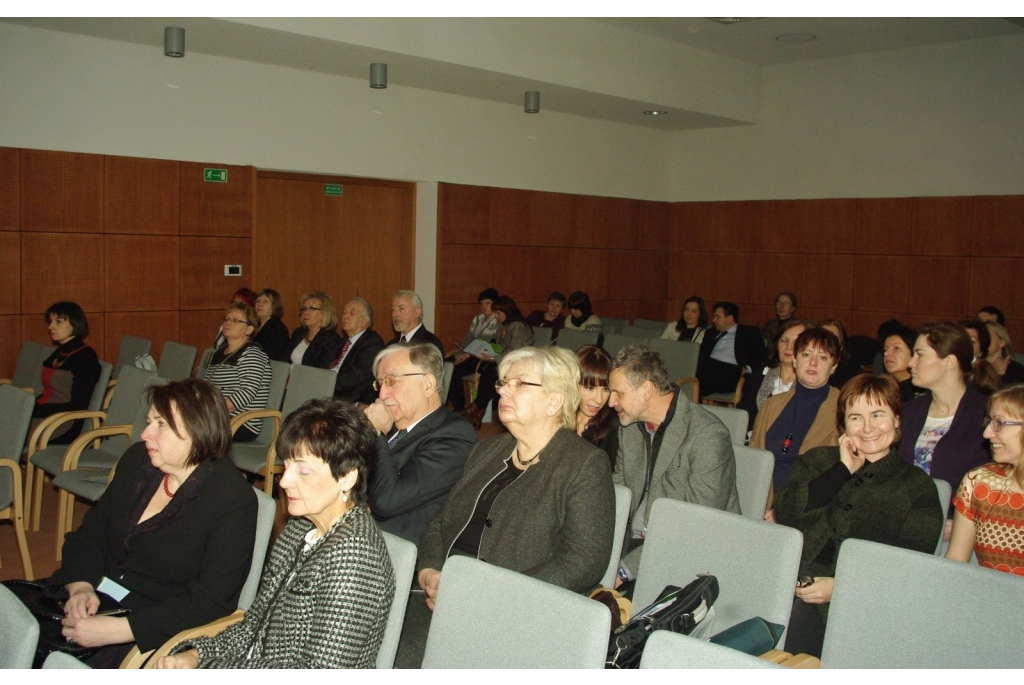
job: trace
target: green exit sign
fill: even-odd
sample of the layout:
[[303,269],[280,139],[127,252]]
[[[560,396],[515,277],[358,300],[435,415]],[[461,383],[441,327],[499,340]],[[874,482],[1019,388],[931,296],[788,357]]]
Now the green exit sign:
[[342,196],[343,186],[340,184],[325,184],[324,189],[324,194],[328,196]]
[[208,168],[204,168],[204,181],[208,182],[227,183],[227,169]]

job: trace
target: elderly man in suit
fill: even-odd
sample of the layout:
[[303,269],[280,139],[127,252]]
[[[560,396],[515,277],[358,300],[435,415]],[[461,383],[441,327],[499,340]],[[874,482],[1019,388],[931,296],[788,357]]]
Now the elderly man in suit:
[[376,393],[373,388],[373,362],[376,356],[384,347],[384,342],[377,332],[373,330],[373,313],[369,302],[361,297],[353,297],[342,310],[341,325],[345,335],[340,353],[329,368],[337,374],[334,397],[354,403],[371,404],[376,400]]
[[423,309],[422,299],[412,290],[399,290],[394,294],[391,310],[392,323],[397,334],[388,344],[416,342],[430,343],[436,346],[443,356],[444,352],[443,344],[439,338],[422,325]]
[[373,371],[380,396],[375,403],[365,408],[366,415],[378,432],[377,463],[369,481],[369,499],[371,510],[380,528],[418,544],[427,523],[441,508],[451,488],[461,477],[465,463],[476,442],[476,433],[468,421],[453,414],[442,406],[441,391],[443,359],[436,347],[428,343],[390,345],[379,353],[374,362]]
[[713,306],[712,321],[716,334],[705,334],[699,353],[697,372],[701,396],[722,392],[733,392],[741,376],[763,367],[766,353],[765,343],[757,326],[739,325],[739,306],[731,302],[716,302]]
[[693,403],[672,384],[663,358],[659,352],[637,345],[628,345],[617,354],[609,379],[610,395],[609,404],[618,414],[620,422],[618,452],[612,480],[629,488],[632,495],[629,529],[632,549],[625,549],[620,565],[620,578],[630,580],[637,574],[652,503],[658,497],[667,497],[740,514],[736,477],[735,458],[729,432],[719,419],[702,407]]

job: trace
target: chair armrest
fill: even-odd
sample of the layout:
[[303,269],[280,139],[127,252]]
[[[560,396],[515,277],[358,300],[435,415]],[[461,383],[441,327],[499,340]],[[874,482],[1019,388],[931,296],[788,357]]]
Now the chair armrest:
[[121,425],[106,426],[92,430],[82,435],[73,442],[68,448],[65,453],[61,471],[68,471],[76,469],[82,452],[89,443],[97,439],[117,435],[124,435],[130,438],[133,428],[130,424]]
[[820,669],[820,659],[807,654],[800,654],[794,655],[788,652],[777,649],[761,654],[759,658],[793,669]]
[[282,412],[274,410],[250,410],[242,412],[231,418],[230,427],[232,435],[245,423],[252,420],[271,418],[275,423],[275,435],[279,429],[282,418]]
[[171,638],[160,647],[153,651],[142,668],[147,669],[154,669],[158,659],[169,654],[174,647],[183,641],[203,637],[214,637],[230,626],[240,622],[244,617],[244,612],[240,609],[227,616],[215,620],[202,626],[183,630]]
[[38,450],[45,449],[57,428],[68,422],[76,420],[92,419],[93,429],[97,429],[106,419],[106,413],[102,411],[95,411],[79,410],[75,411],[57,413],[43,419],[33,432],[28,443],[28,456],[31,457]]
[[699,379],[694,376],[678,379],[675,384],[680,387],[688,383],[693,383],[693,395],[691,399],[695,404],[699,404],[700,391],[699,393],[700,387]]

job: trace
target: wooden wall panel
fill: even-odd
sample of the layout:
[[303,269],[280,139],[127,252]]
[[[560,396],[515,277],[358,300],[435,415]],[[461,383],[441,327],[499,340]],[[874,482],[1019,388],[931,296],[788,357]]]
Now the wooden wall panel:
[[106,235],[103,239],[106,266],[103,281],[104,293],[107,312],[140,312],[162,310],[177,310],[179,306],[179,238],[175,236],[148,236]]
[[645,250],[665,251],[668,245],[670,203],[633,201],[631,210],[633,214],[633,229],[637,236],[637,248]]
[[667,298],[678,301],[675,306],[670,307],[671,313],[679,310],[683,301],[693,295],[704,297],[711,291],[711,263],[712,253],[677,250],[672,250],[669,254],[669,261],[667,269]]
[[104,157],[99,155],[35,150],[23,150],[21,156],[22,178],[22,230],[99,233],[103,231]]
[[104,170],[106,186],[104,195],[105,233],[177,235],[179,226],[179,163],[174,161],[126,157],[106,156]]
[[21,317],[17,315],[0,315],[0,377],[9,379],[13,375],[19,353],[23,340],[22,336]]
[[438,193],[439,211],[438,228],[438,241],[443,244],[466,243],[480,244],[488,242],[489,232],[491,189],[487,187],[440,183]]
[[1,231],[0,236],[0,314],[19,314],[21,310],[21,234],[17,232]]
[[[803,266],[804,256],[796,254],[770,253],[755,254],[754,267],[754,282],[757,290],[754,297],[749,301],[756,302],[767,298],[771,301],[764,304],[771,304],[771,311],[774,312],[774,298],[778,292],[785,291],[800,293],[804,291],[804,270]],[[798,294],[798,304],[802,302]],[[729,254],[722,257],[728,258]]]
[[17,231],[20,227],[20,157],[19,150],[12,148],[0,147],[0,231]]
[[856,256],[854,260],[853,305],[855,309],[906,311],[908,306],[911,258],[906,256]]
[[[804,255],[803,260],[804,281],[802,286],[803,292],[797,293],[801,309],[812,307],[832,308],[836,310],[848,310],[853,308],[853,271],[854,259],[852,255]],[[774,297],[775,293],[771,293],[768,298]]]
[[807,231],[808,209],[807,203],[803,201],[765,201],[757,203],[757,210],[760,215],[760,228],[757,241],[757,249],[762,252],[789,253],[799,249]]
[[638,227],[639,217],[634,216],[635,207],[631,201],[618,198],[604,198],[588,196],[574,196],[574,226],[572,246],[602,249],[613,245],[623,248],[633,248],[639,246],[640,238]]
[[[152,343],[152,355],[155,360],[159,360],[164,344],[168,340],[179,341],[179,320],[177,311],[138,311],[127,313],[105,313],[105,328],[104,359],[114,362],[117,358],[120,342],[125,334],[150,339]],[[218,328],[213,327],[213,336]]]
[[919,197],[913,199],[913,221],[911,251],[913,255],[937,255],[964,256],[970,254],[971,240],[972,197]]
[[[181,235],[252,237],[253,190],[255,171],[253,167],[182,162],[179,167],[180,179],[180,218],[179,231]],[[225,169],[227,173],[227,183],[204,181],[205,168]]]
[[858,208],[857,200],[850,199],[807,200],[807,219],[805,236],[800,243],[802,252],[823,253],[856,253],[861,240],[856,231]]
[[491,210],[491,242],[500,244],[540,246],[572,246],[577,239],[577,218],[578,208],[571,194],[501,189],[492,193]]
[[[181,310],[177,311],[178,327],[178,337],[176,341],[184,344],[191,345],[197,348],[197,358],[208,347],[213,345],[224,315],[224,308],[204,310]],[[295,310],[295,305],[290,308]]]
[[104,250],[101,234],[25,232],[21,234],[21,312],[26,313],[42,313],[52,303],[63,300],[72,300],[81,305],[86,313],[104,311],[105,303],[103,287],[104,267]]
[[908,309],[912,312],[956,319],[965,318],[968,306],[969,294],[970,257],[915,257],[911,263],[910,295]]
[[910,252],[913,203],[913,198],[868,198],[857,200],[857,217],[856,232],[857,242],[853,251],[857,254],[906,254]]
[[711,254],[710,271],[710,290],[702,295],[707,303],[712,301],[755,302],[759,300],[759,289],[754,279],[754,268],[757,256],[750,253],[719,252]]
[[972,255],[997,257],[1024,256],[1024,240],[1021,239],[1024,234],[1024,194],[1014,196],[981,196],[973,198],[972,217]]
[[690,203],[672,203],[669,218],[669,231],[667,244],[674,249],[701,251],[709,251],[712,247],[712,236],[713,232],[712,211],[716,203],[706,202],[694,202]]
[[724,202],[714,203],[712,209],[712,250],[722,252],[749,252],[755,249],[760,228],[760,215],[757,210],[759,202]]
[[[181,309],[214,309],[227,303],[239,287],[250,287],[252,242],[249,238],[233,237],[180,238],[179,252],[180,291],[178,305]],[[224,275],[224,265],[242,265],[242,277]]]
[[[973,260],[970,277],[969,296],[965,305],[965,315],[973,316],[981,307],[991,305],[997,306],[1009,318],[1024,319],[1024,290],[1021,286],[1022,264],[1020,259],[1006,258],[977,258]],[[1019,345],[1024,352],[1024,344]]]
[[908,314],[905,310],[901,311],[892,310],[880,311],[858,309],[853,312],[849,323],[843,322],[847,325],[848,333],[868,336],[874,338],[880,324],[890,319],[896,319],[908,323]]

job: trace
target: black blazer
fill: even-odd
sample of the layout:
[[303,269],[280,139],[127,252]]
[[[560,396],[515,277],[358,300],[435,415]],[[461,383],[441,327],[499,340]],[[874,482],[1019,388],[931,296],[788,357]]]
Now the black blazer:
[[[339,356],[343,342],[337,332],[332,329],[321,328],[303,355],[302,361],[303,365],[326,369]],[[293,331],[289,344],[286,361],[290,362],[291,354],[307,334],[308,328],[301,326]]]
[[[420,326],[412,337],[409,342],[423,343],[433,343],[444,356],[444,347],[442,341],[424,326]],[[396,335],[387,345],[399,344],[401,336]]]
[[375,357],[385,347],[382,338],[372,329],[367,329],[352,346],[338,370],[334,397],[356,403],[372,404],[378,395],[373,388],[373,378],[372,368]]
[[130,446],[119,461],[113,481],[95,506],[87,512],[80,529],[67,535],[63,548],[63,564],[48,582],[61,585],[84,580],[96,587],[104,575],[115,580],[131,591],[121,602],[133,612],[127,618],[141,651],[154,649],[180,631],[234,612],[252,560],[258,507],[256,495],[229,458],[201,463],[177,491],[165,510],[141,523],[137,523],[165,475],[151,465],[144,442]]
[[287,329],[278,316],[272,316],[257,332],[252,341],[259,345],[272,361],[291,362],[288,358],[291,349],[289,345],[290,339]]
[[466,460],[476,444],[476,432],[468,421],[440,407],[426,417],[392,449],[384,436],[378,437],[376,466],[369,480],[369,498],[371,509],[381,530],[395,534],[418,545],[423,532],[431,518],[440,511],[452,487],[461,478]]
[[[735,338],[735,356],[740,367],[749,367],[753,371],[759,372],[764,366],[766,351],[764,341],[759,330],[756,326],[744,325],[738,325]],[[710,329],[704,336],[699,353],[699,360],[709,359],[714,348],[718,333],[716,329]]]

